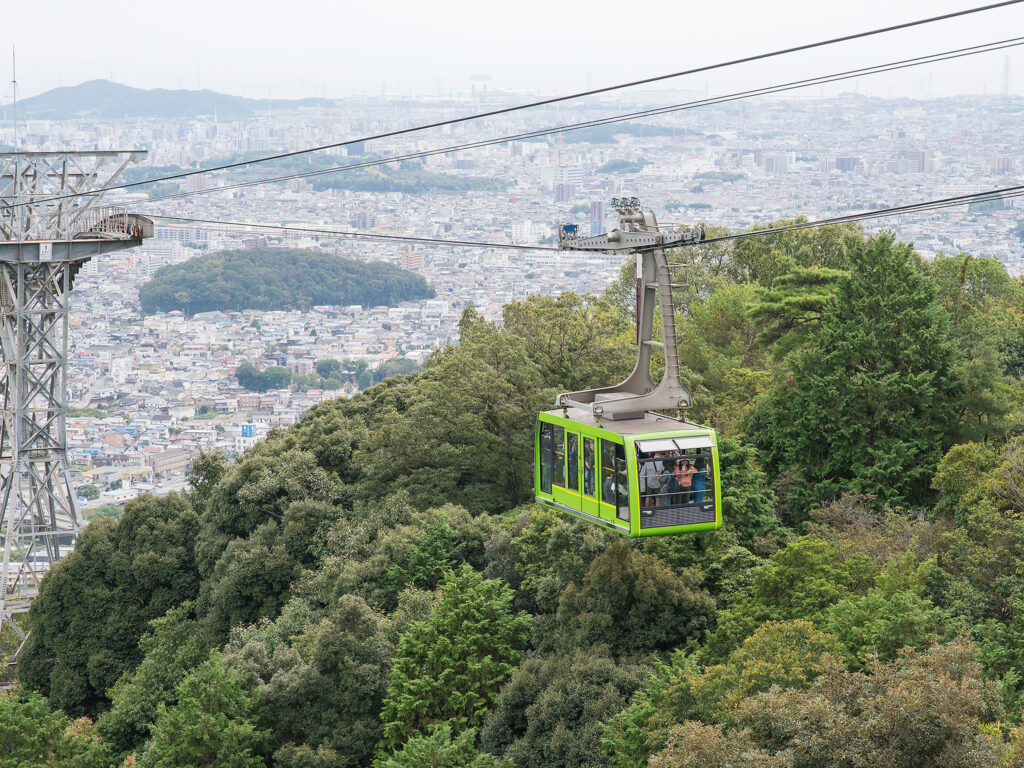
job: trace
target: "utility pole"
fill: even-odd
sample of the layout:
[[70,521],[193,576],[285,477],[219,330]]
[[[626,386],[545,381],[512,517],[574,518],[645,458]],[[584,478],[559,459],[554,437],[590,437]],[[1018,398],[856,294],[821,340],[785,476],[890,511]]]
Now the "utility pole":
[[0,661],[5,665],[14,664],[29,635],[23,620],[49,567],[71,551],[81,526],[67,460],[66,421],[70,294],[75,275],[90,257],[141,245],[153,232],[153,221],[118,208],[98,206],[102,193],[95,190],[112,185],[128,165],[144,157],[145,151],[0,153],[0,549],[0,636],[10,639],[13,632],[18,648]]

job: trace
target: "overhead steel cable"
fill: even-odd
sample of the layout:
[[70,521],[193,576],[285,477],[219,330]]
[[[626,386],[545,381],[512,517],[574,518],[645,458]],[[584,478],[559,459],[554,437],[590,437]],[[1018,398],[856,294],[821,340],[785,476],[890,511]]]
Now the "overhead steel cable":
[[502,136],[338,166],[228,184],[217,187],[158,196],[137,204],[141,205],[263,185],[313,177],[418,159],[444,154],[596,127],[725,103],[753,97],[768,95],[831,83],[981,54],[1024,45],[1024,36],[964,48],[795,81],[672,105],[653,108],[575,123],[533,130]]
[[249,231],[260,230],[292,232],[300,234],[319,235],[331,237],[367,239],[465,247],[500,248],[505,249],[559,251],[556,247],[546,246],[443,239],[412,236],[393,235],[356,231],[336,230],[308,227],[294,227],[278,225],[227,221],[173,216],[153,215],[155,219],[244,228]]
[[[1024,185],[1014,186],[927,201],[829,218],[737,233],[711,238],[678,247],[691,247],[714,243],[750,238],[900,215],[926,212],[965,205],[974,202],[983,202],[1024,197]],[[560,249],[549,246],[485,242],[384,234],[346,230],[334,230],[312,227],[299,227],[174,216],[154,215],[157,219],[226,227],[238,227],[253,231],[278,231],[320,236],[407,242],[441,246],[492,248],[520,250],[559,251]]]
[[775,234],[880,218],[939,210],[974,203],[981,203],[1024,196],[1024,185],[1009,187],[928,201],[883,209],[878,209],[824,219],[749,231],[705,239],[694,245],[701,245]]
[[[1020,4],[1023,0],[1003,0],[998,2],[850,34],[679,71],[544,99],[406,128],[402,128],[362,137],[205,168],[191,170],[135,182],[129,182],[93,190],[92,194],[131,188],[146,184],[166,182],[215,171],[232,169],[397,136],[462,123],[635,87],[767,59],[889,33]],[[80,196],[78,193],[37,199],[33,204],[62,200]],[[24,203],[16,203],[5,207],[15,207]]]

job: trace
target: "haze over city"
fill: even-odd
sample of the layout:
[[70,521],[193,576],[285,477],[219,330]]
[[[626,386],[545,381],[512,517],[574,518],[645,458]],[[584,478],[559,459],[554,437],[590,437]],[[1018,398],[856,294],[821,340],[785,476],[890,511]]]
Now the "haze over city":
[[[463,1],[428,4],[411,2],[337,3],[302,0],[292,3],[184,0],[173,4],[111,0],[98,5],[67,0],[46,0],[36,3],[9,3],[0,37],[0,53],[18,48],[18,80],[24,96],[101,77],[141,88],[200,88],[257,98],[345,97],[355,95],[431,95],[468,90],[472,75],[488,75],[490,89],[553,92],[596,87],[741,57],[959,9],[955,0],[906,0],[902,2],[812,3],[805,0],[759,3],[736,0],[698,5],[659,0],[632,7],[605,0],[576,4],[528,0],[510,6]],[[668,87],[692,91],[733,90],[990,41],[993,31],[1012,29],[1024,20],[1024,9],[1008,7],[980,16],[959,19],[772,61],[672,81]],[[1003,54],[993,55],[824,89],[825,96],[846,89],[881,96],[923,97],[1000,91],[1003,84]],[[1011,50],[1012,93],[1024,92],[1024,57]],[[31,35],[45,29],[46,45],[33,45]],[[10,70],[0,55],[0,82]]]

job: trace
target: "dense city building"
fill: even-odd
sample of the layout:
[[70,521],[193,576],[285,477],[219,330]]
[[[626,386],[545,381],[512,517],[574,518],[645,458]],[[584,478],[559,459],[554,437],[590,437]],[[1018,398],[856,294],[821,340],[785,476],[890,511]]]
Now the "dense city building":
[[[249,227],[158,220],[155,235],[140,248],[94,259],[75,281],[69,378],[69,445],[78,484],[103,486],[92,506],[122,501],[143,490],[161,493],[182,488],[190,460],[202,449],[239,454],[274,427],[291,424],[315,403],[358,390],[354,375],[339,390],[300,386],[254,394],[240,387],[234,371],[245,362],[260,370],[278,366],[310,381],[319,361],[333,359],[371,371],[399,357],[422,364],[432,350],[455,340],[460,312],[471,303],[488,319],[499,320],[503,304],[533,294],[600,293],[621,269],[618,257],[404,243],[262,229],[259,224],[339,232],[355,230],[466,241],[553,245],[558,224],[573,221],[590,235],[605,231],[611,221],[605,206],[612,196],[636,194],[665,221],[741,228],[799,216],[816,219],[1012,185],[1021,148],[1016,97],[967,97],[929,101],[892,101],[847,95],[824,100],[762,100],[721,105],[545,137],[509,141],[402,161],[396,179],[343,170],[315,177],[231,188],[237,182],[291,174],[295,167],[273,163],[188,177],[178,182],[112,193],[109,200],[145,214],[246,223]],[[212,116],[178,120],[59,121],[29,120],[18,136],[19,150],[34,151],[112,146],[147,149],[146,166],[132,168],[133,180],[230,160],[242,154],[286,152],[429,122],[453,106],[467,112],[521,97],[483,92],[450,101],[356,99],[337,102],[337,110],[301,109],[227,123]],[[222,249],[307,247],[361,261],[385,261],[420,274],[436,289],[437,297],[393,306],[316,306],[307,311],[189,312],[189,308],[143,317],[137,291],[159,268]],[[1014,275],[1022,272],[1024,250],[1014,227],[1024,216],[1019,199],[980,208],[966,206],[882,220],[868,229],[892,228],[926,257],[960,251],[996,258]],[[469,123],[314,154],[320,168],[495,138],[490,125]],[[588,120],[655,104],[678,103],[681,95],[648,91],[581,108],[574,119]],[[506,116],[502,136],[566,122],[564,113],[541,109]],[[143,467],[144,472],[98,472],[99,468]],[[0,144],[14,141],[9,128],[0,130]]]

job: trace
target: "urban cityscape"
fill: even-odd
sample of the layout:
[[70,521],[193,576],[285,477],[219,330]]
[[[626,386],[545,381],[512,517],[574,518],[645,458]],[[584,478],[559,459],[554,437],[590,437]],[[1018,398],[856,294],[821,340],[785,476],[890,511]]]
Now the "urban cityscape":
[[[147,215],[248,223],[250,228],[161,221],[142,247],[92,259],[78,276],[73,297],[69,389],[68,450],[77,483],[100,491],[80,500],[85,509],[121,504],[139,494],[181,490],[192,458],[202,449],[237,456],[276,426],[288,426],[319,401],[356,392],[358,381],[341,390],[285,389],[253,394],[240,387],[234,373],[239,364],[286,367],[297,375],[309,374],[320,360],[362,361],[369,370],[398,357],[422,364],[431,351],[456,340],[459,315],[470,302],[488,319],[499,320],[503,304],[533,294],[599,294],[623,266],[618,256],[410,244],[266,230],[255,225],[383,233],[487,242],[552,245],[558,224],[575,222],[594,235],[614,225],[608,202],[612,196],[635,193],[669,225],[702,223],[736,231],[782,219],[816,219],[983,191],[1012,183],[1024,145],[1017,118],[1021,99],[1007,95],[893,101],[850,93],[827,99],[756,100],[701,108],[655,118],[435,155],[402,164],[465,182],[459,192],[414,193],[319,187],[305,179],[216,191],[245,177],[225,171],[187,177],[179,184],[109,192],[110,201]],[[211,115],[187,119],[37,120],[27,113],[16,141],[20,151],[118,147],[145,149],[145,159],[131,169],[133,179],[154,177],[170,168],[188,170],[252,153],[285,152],[341,141],[394,124],[419,125],[448,110],[472,111],[522,97],[474,90],[441,102],[367,98],[338,102],[336,109],[301,108],[230,122]],[[205,253],[248,247],[312,248],[362,261],[384,261],[421,274],[438,296],[393,307],[318,306],[307,312],[173,312],[142,316],[137,291],[159,269]],[[891,228],[926,257],[963,252],[999,259],[1013,276],[1024,271],[1020,198],[980,213],[967,206],[870,222],[869,229]],[[499,128],[484,121],[465,124],[426,139],[418,134],[329,151],[332,164],[345,165],[345,154],[386,158],[566,123],[566,109],[511,116]],[[569,122],[593,119],[631,108],[695,98],[695,94],[645,92],[576,113]],[[13,127],[0,128],[0,144],[14,142]],[[272,164],[256,177],[277,176]]]

